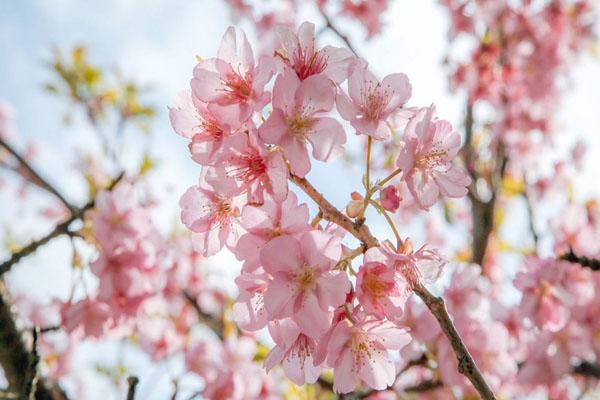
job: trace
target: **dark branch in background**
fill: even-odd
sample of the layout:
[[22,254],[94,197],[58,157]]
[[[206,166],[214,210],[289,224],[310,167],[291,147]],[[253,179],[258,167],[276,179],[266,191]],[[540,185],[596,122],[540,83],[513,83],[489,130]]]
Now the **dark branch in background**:
[[578,256],[574,253],[572,249],[570,249],[569,252],[559,257],[561,258],[559,259],[573,263],[577,263],[584,267],[588,268],[594,271],[600,271],[600,259],[589,258],[585,256]]
[[138,378],[134,376],[129,376],[127,379],[128,386],[128,390],[126,399],[129,400],[134,400],[135,398],[136,389],[139,382]]
[[38,373],[38,369],[40,358],[37,347],[38,339],[38,329],[34,328],[32,331],[32,343],[30,355],[29,367],[27,377],[22,393],[22,398],[29,400],[35,400],[35,395],[37,384],[39,378]]
[[[81,208],[76,210],[67,220],[57,225],[50,233],[43,237],[32,242],[20,250],[12,254],[11,257],[0,265],[0,276],[9,271],[13,265],[19,262],[23,258],[33,253],[41,246],[47,243],[53,239],[61,235],[70,233],[69,227],[74,221],[84,217],[85,212],[93,208],[95,204],[95,198],[91,200]],[[117,183],[121,180],[124,175],[122,172],[109,186],[106,190],[112,190]]]
[[224,325],[222,321],[216,319],[212,316],[204,312],[199,305],[195,296],[188,292],[184,290],[182,294],[186,300],[190,303],[195,310],[197,314],[198,318],[200,322],[208,327],[222,340],[224,339]]
[[426,380],[416,385],[404,388],[402,392],[409,393],[416,393],[425,392],[439,388],[443,386],[443,382],[439,380]]
[[[9,293],[4,283],[0,279],[0,363],[9,386],[9,391],[13,393],[22,393],[24,387],[28,384],[31,368],[32,352],[29,348],[28,341],[29,332],[21,332],[17,326],[16,322],[16,316],[13,310],[13,304]],[[39,376],[35,390],[35,400],[69,400],[61,388],[42,377]]]
[[23,158],[18,152],[1,137],[0,138],[0,146],[6,149],[17,161],[27,172],[32,179],[34,183],[51,193],[60,200],[63,204],[72,214],[76,212],[76,207],[70,204],[59,191],[46,180],[30,165],[28,161]]
[[599,365],[584,361],[578,365],[573,367],[573,373],[579,375],[596,378],[596,379],[600,379],[600,367]]
[[326,24],[325,28],[329,29],[332,32],[337,36],[345,43],[348,48],[355,56],[359,57],[358,53],[353,46],[348,36],[340,31],[337,27],[332,21],[323,8],[324,7],[319,7],[319,11],[324,19]]
[[525,189],[523,192],[523,196],[526,203],[529,219],[529,227],[534,243],[535,248],[537,252],[537,249],[539,240],[539,236],[535,227],[535,217],[534,210],[531,198]]

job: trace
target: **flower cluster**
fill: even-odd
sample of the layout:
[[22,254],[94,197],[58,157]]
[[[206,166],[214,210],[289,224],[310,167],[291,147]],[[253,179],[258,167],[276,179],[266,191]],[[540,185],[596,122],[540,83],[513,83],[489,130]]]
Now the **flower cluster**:
[[62,320],[67,332],[82,331],[84,337],[101,337],[107,329],[119,325],[125,319],[130,319],[137,315],[141,304],[158,290],[161,257],[160,240],[151,222],[148,210],[140,206],[133,187],[127,183],[121,183],[112,191],[104,191],[98,194],[92,224],[95,239],[99,247],[99,256],[91,265],[91,271],[99,280],[97,296],[87,297],[74,303],[70,301],[62,307]]
[[[454,43],[463,38],[468,40],[471,50],[467,59],[456,59],[451,55],[451,85],[456,89],[467,91],[470,104],[481,100],[502,114],[493,121],[492,133],[496,140],[503,140],[508,152],[519,158],[525,158],[530,148],[540,144],[539,133],[545,136],[552,134],[554,126],[552,122],[560,104],[559,100],[564,90],[563,79],[569,76],[569,68],[576,56],[588,47],[594,38],[593,21],[594,23],[593,1],[583,0],[574,1],[562,0],[536,2],[523,2],[513,5],[508,1],[443,0],[442,4],[450,11],[452,18],[450,37]],[[523,159],[519,163],[523,169],[536,164],[525,164]]]
[[[405,304],[414,288],[437,281],[445,262],[437,251],[426,246],[414,251],[411,240],[398,237],[396,246],[388,241],[367,251],[357,273],[351,262],[366,249],[352,250],[342,243],[345,232],[333,223],[323,228],[318,217],[309,224],[309,211],[287,184],[289,180],[305,180],[315,161],[329,162],[343,153],[347,126],[369,141],[369,147],[391,140],[393,130],[404,129],[404,138],[394,174],[374,183],[366,181],[367,194],[355,200],[357,222],[370,204],[383,212],[395,212],[400,202],[396,186],[405,185],[421,208],[426,210],[442,197],[464,197],[469,178],[453,161],[460,145],[460,136],[447,121],[436,119],[434,106],[408,109],[404,106],[411,96],[411,86],[405,74],[393,73],[380,80],[369,70],[367,63],[343,48],[317,47],[314,24],[303,23],[296,32],[281,28],[278,47],[273,55],[256,58],[243,32],[237,37],[234,28],[227,29],[216,57],[200,61],[195,68],[190,90],[183,92],[169,114],[175,132],[188,139],[192,159],[202,166],[198,184],[188,189],[180,201],[182,222],[192,231],[195,250],[208,257],[227,247],[244,264],[236,283],[240,293],[231,313],[242,330],[255,331],[267,327],[275,346],[264,361],[268,371],[280,363],[287,376],[298,385],[316,382],[323,368],[334,368],[333,391],[345,393],[362,384],[379,391],[393,384],[396,374],[393,352],[405,347],[412,339],[401,321]],[[397,125],[398,115],[404,116],[405,127]],[[382,187],[396,179],[395,186]],[[274,81],[270,94],[268,83]]]
[[224,0],[230,9],[234,21],[244,18],[249,20],[254,24],[257,31],[263,35],[269,36],[271,29],[282,25],[290,27],[296,24],[298,15],[303,11],[303,7],[314,4],[319,11],[325,15],[329,12],[342,15],[356,21],[362,25],[366,31],[366,38],[370,39],[380,33],[384,24],[382,18],[389,5],[389,0],[314,0],[305,2],[297,0],[282,0],[266,6],[260,2],[243,0]]

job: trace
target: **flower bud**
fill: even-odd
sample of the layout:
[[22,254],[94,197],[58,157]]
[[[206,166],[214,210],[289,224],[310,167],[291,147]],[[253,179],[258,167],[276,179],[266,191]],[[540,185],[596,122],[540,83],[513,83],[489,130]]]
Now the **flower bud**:
[[346,213],[350,218],[355,218],[362,214],[364,207],[364,202],[363,198],[360,194],[356,192],[351,192],[351,199],[348,203],[346,207]]
[[381,189],[380,196],[380,203],[383,208],[388,211],[393,212],[397,211],[400,205],[401,200],[398,194],[398,190],[394,185],[389,185],[382,190]]

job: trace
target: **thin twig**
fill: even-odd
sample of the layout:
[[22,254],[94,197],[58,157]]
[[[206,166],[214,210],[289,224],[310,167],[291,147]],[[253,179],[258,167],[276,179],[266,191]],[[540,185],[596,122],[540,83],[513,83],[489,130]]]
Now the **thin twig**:
[[[493,392],[486,382],[455,327],[446,309],[443,299],[432,294],[423,286],[419,284],[414,288],[414,292],[420,297],[438,321],[442,330],[450,342],[458,361],[458,371],[470,380],[482,399],[487,400],[495,399]],[[362,224],[358,226],[327,201],[305,178],[300,178],[294,175],[290,175],[290,179],[312,199],[320,208],[323,213],[323,217],[329,221],[335,223],[345,229],[368,247],[378,246],[378,241],[370,232],[366,224]]]
[[348,36],[340,31],[335,25],[322,7],[319,7],[319,11],[326,23],[325,27],[335,34],[337,36],[345,43],[348,48],[355,56],[359,57],[358,53],[352,44]]
[[63,203],[71,213],[76,213],[76,207],[70,204],[58,190],[45,179],[30,165],[28,161],[24,158],[7,142],[0,136],[0,146],[6,149],[17,161],[27,172],[34,181],[39,186],[44,189],[51,193]]
[[29,358],[30,358],[29,363],[27,374],[27,378],[22,391],[22,398],[29,400],[35,400],[36,391],[38,378],[38,366],[40,361],[40,357],[37,349],[38,335],[39,331],[37,327],[32,330],[32,346]]
[[[0,276],[7,272],[17,263],[23,258],[35,252],[39,247],[44,245],[53,239],[64,234],[69,234],[69,227],[71,223],[83,217],[86,212],[94,207],[95,203],[95,198],[91,200],[81,208],[76,210],[67,220],[59,224],[49,233],[43,237],[32,242],[18,251],[12,254],[9,259],[0,264]],[[122,173],[111,183],[107,190],[112,190],[117,183],[121,180],[124,174]]]
[[594,271],[600,271],[600,259],[589,258],[585,256],[579,256],[574,253],[572,249],[569,249],[569,252],[559,257],[559,259],[573,263],[577,263],[584,267],[588,268]]
[[443,386],[443,382],[440,380],[426,380],[416,385],[407,387],[402,390],[406,393],[420,393],[425,392],[439,388]]
[[224,339],[224,326],[223,322],[216,319],[212,316],[204,312],[201,308],[197,301],[195,296],[188,292],[189,291],[183,290],[182,294],[186,300],[190,303],[196,312],[200,322],[207,326],[222,340]]
[[537,252],[539,236],[535,227],[535,217],[533,205],[531,199],[526,190],[523,190],[523,196],[525,201],[528,214],[529,218],[529,227],[534,243],[535,248]]
[[129,376],[127,379],[128,386],[128,390],[126,399],[129,400],[134,400],[135,398],[136,388],[139,382],[138,378],[134,376]]
[[584,376],[591,377],[598,379],[600,379],[600,367],[599,365],[584,361],[573,368],[573,373]]

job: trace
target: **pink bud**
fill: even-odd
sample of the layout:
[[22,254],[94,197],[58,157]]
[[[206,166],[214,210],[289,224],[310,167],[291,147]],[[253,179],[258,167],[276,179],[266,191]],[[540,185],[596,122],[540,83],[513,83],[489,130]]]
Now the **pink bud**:
[[400,203],[400,199],[397,188],[392,185],[386,187],[381,191],[380,200],[381,206],[386,210],[391,212],[395,212],[399,207]]
[[364,207],[364,201],[362,196],[357,192],[351,192],[351,199],[348,203],[346,207],[346,213],[350,218],[355,218],[362,214]]

